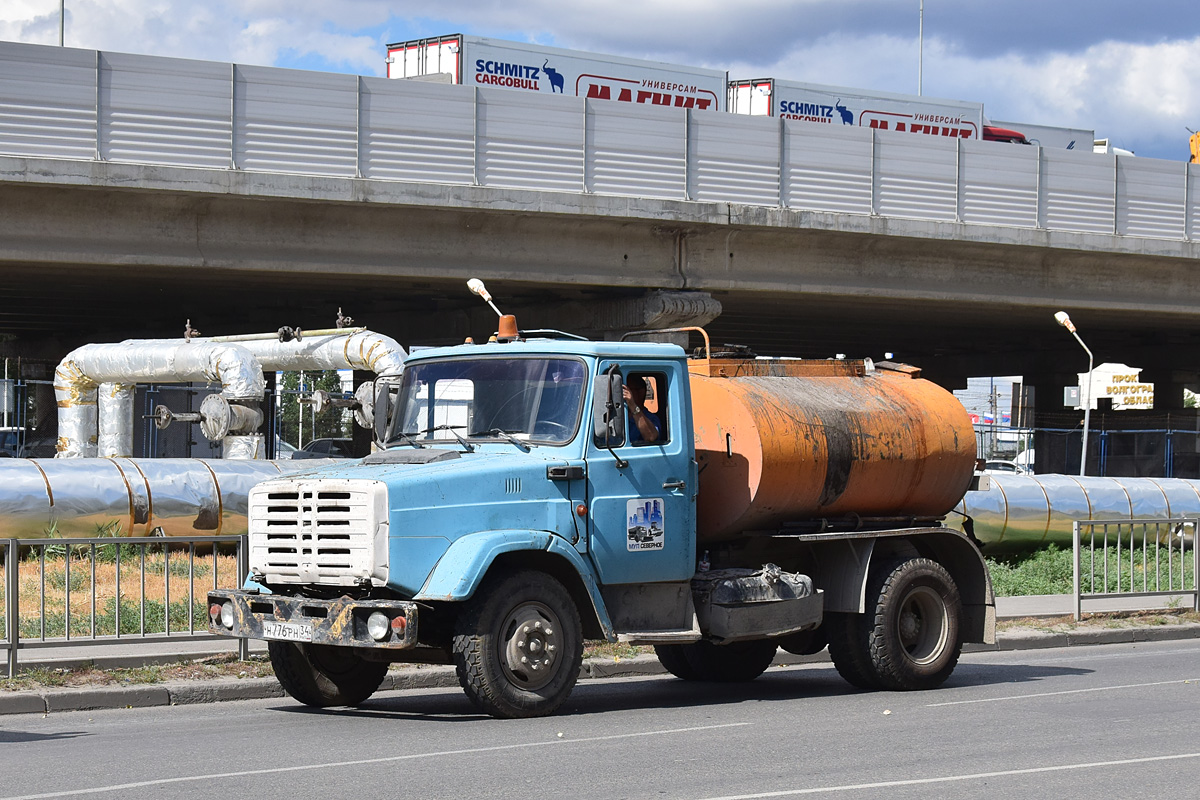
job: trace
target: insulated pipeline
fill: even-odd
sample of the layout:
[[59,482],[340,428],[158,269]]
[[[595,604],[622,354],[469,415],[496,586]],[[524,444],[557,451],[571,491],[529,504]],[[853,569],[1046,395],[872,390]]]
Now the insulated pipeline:
[[93,459],[0,459],[0,538],[34,538],[46,536],[53,530],[57,536],[96,536],[98,531],[107,530],[119,536],[233,534],[246,533],[249,489],[259,482],[333,463],[327,460],[281,461],[251,460],[97,458]]
[[[987,545],[986,553],[1028,550],[1054,543],[1066,549],[1072,546],[1074,521],[1094,520],[1162,519],[1200,516],[1200,480],[1169,478],[1098,477],[1045,474],[1035,476],[991,475],[989,491],[969,491],[956,509],[973,518],[975,535]],[[962,517],[952,514],[946,524],[961,529]]]

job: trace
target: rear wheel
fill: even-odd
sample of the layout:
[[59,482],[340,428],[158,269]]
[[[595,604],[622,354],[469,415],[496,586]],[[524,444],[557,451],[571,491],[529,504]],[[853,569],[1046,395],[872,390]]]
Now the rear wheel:
[[780,647],[791,654],[802,656],[813,655],[822,651],[828,644],[828,631],[824,626],[820,626],[781,637],[778,641]]
[[822,626],[826,629],[829,642],[828,647],[831,659],[841,677],[856,688],[867,690],[881,688],[876,679],[868,657],[868,648],[863,630],[863,614],[831,612],[826,614]]
[[717,645],[704,641],[682,645],[657,645],[656,652],[660,661],[671,673],[684,680],[715,682],[746,682],[756,678],[769,667],[778,648],[774,640],[756,640],[722,645]]
[[960,626],[961,600],[955,583],[943,566],[929,559],[911,558],[891,562],[871,574],[867,589],[868,614],[829,613],[823,627],[829,627],[830,653],[839,674],[851,684],[863,689],[912,690],[931,689],[941,685],[954,670],[961,652]]
[[582,632],[578,610],[566,589],[554,577],[535,571],[524,571],[485,582],[463,609],[458,621],[453,642],[453,656],[459,681],[466,694],[482,711],[499,718],[535,717],[551,714],[566,700],[577,680],[582,658]]
[[955,583],[943,566],[929,559],[917,558],[897,563],[886,575],[881,573],[875,610],[868,637],[871,661],[882,688],[898,690],[936,689],[950,676],[957,664],[962,646],[960,635],[961,600]]
[[355,706],[369,698],[380,686],[388,670],[388,663],[368,661],[355,654],[351,648],[278,641],[268,641],[268,651],[275,675],[286,692],[300,702],[314,707]]
[[699,676],[688,660],[686,649],[688,645],[655,645],[654,647],[657,658],[666,670],[682,680],[692,681],[699,680]]

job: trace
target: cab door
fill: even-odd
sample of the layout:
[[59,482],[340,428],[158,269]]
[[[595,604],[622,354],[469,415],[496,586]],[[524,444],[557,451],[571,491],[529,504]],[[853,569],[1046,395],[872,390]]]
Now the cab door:
[[[695,570],[695,500],[697,480],[686,373],[676,361],[601,360],[597,380],[598,392],[606,391],[606,372],[619,372],[623,381],[647,377],[654,396],[647,395],[646,408],[659,416],[663,434],[657,442],[631,442],[627,429],[620,439],[607,442],[591,432],[587,452],[589,550],[602,583],[615,584],[690,580]],[[619,411],[625,420],[626,429],[631,422],[624,406]],[[613,400],[622,403],[619,382]]]

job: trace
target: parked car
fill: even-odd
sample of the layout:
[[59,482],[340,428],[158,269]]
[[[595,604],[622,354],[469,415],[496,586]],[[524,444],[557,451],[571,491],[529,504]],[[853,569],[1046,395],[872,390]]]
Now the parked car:
[[321,438],[313,440],[300,449],[292,452],[291,457],[295,459],[344,458],[353,458],[353,440],[349,438]]
[[989,460],[985,462],[983,473],[987,474],[1016,475],[1028,475],[1032,474],[1029,469],[1012,461],[1002,460]]
[[20,438],[21,430],[17,428],[5,428],[0,430],[0,457],[14,457],[18,455],[20,450]]

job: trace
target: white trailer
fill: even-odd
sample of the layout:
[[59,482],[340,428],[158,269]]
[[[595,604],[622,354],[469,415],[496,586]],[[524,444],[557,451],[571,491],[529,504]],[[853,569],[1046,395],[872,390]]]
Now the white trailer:
[[725,111],[727,72],[568,50],[559,48],[458,34],[452,34],[388,44],[387,73],[389,78],[433,80],[456,84],[497,87],[518,90],[682,108]]
[[985,120],[982,103],[942,99],[786,81],[772,78],[730,81],[728,105],[731,111],[742,114],[774,116],[824,126],[833,132],[845,126],[862,127],[967,139],[985,139]]
[[1015,122],[994,121],[988,124],[1004,128],[1009,128],[1021,131],[1026,136],[1030,143],[1048,149],[1061,149],[1088,152],[1088,147],[1096,138],[1093,130],[1049,126]]

